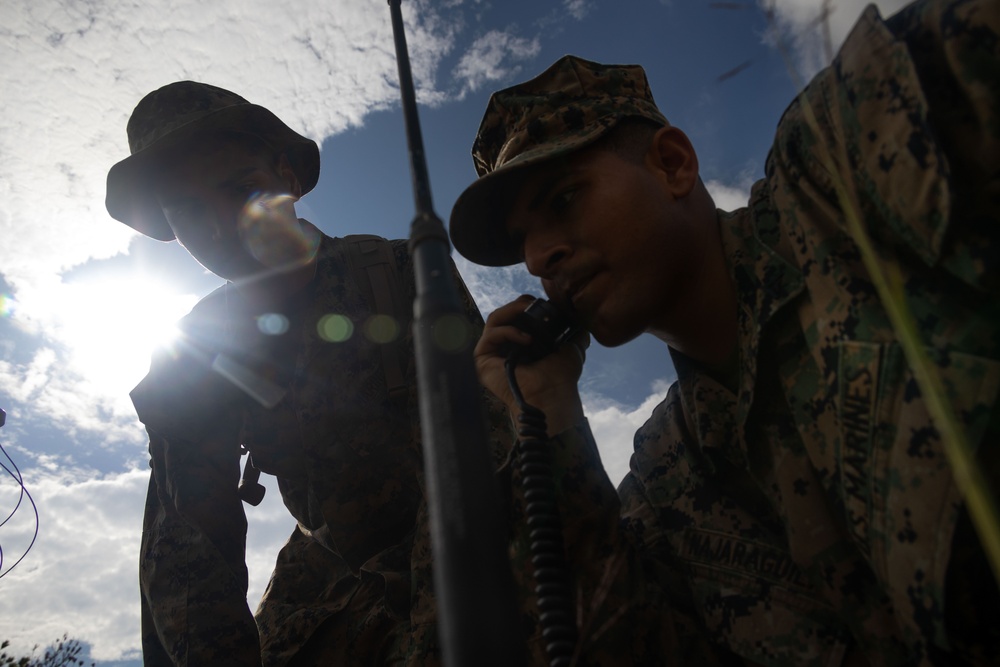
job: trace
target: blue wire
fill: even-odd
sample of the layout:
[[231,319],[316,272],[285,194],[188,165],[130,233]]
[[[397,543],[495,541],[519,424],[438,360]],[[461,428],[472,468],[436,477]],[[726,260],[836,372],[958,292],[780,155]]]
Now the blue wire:
[[[19,508],[24,496],[25,489],[24,488],[23,483],[20,478],[15,478],[18,482],[22,492],[19,494],[19,498],[15,506],[4,520],[0,523],[0,527],[6,524],[14,515]],[[13,477],[13,473],[0,461],[0,466],[9,474]],[[0,558],[0,563],[2,563],[2,558]],[[11,458],[7,455],[8,460]],[[0,450],[2,450],[2,446],[0,446]],[[6,455],[5,450],[4,453]]]
[[16,464],[0,443],[0,452],[10,463],[16,473],[12,471],[0,460],[0,467],[17,482],[21,490],[21,494],[16,506],[0,525],[1,526],[7,523],[17,510],[21,503],[21,499],[26,496],[31,504],[35,517],[35,523],[34,534],[31,541],[25,551],[19,559],[5,571],[2,570],[3,564],[3,550],[0,546],[0,579],[8,573],[24,559],[33,546],[37,538],[39,530],[39,518],[37,506],[23,482],[23,477]]

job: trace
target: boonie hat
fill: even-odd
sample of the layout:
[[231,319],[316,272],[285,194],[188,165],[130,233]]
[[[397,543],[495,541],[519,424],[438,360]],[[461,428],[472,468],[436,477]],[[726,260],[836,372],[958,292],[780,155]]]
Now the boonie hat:
[[204,132],[229,131],[255,135],[279,153],[285,154],[301,185],[303,194],[314,188],[318,180],[320,167],[319,150],[315,142],[300,135],[292,130],[266,108],[250,103],[239,95],[212,85],[190,81],[181,81],[166,85],[146,95],[136,106],[127,124],[130,156],[114,165],[109,171],[107,181],[106,208],[112,217],[157,240],[168,241],[176,238],[155,199],[152,187],[164,151],[178,146]]
[[597,140],[625,118],[643,117],[662,125],[669,124],[654,102],[644,70],[638,65],[604,65],[568,55],[557,61],[539,76],[526,82],[494,93],[490,99],[472,150],[475,166],[480,178],[464,190],[453,207],[449,227],[453,246],[470,261],[487,266],[505,266],[522,262],[521,251],[505,231],[505,218],[510,202],[512,178],[525,168],[577,150]]

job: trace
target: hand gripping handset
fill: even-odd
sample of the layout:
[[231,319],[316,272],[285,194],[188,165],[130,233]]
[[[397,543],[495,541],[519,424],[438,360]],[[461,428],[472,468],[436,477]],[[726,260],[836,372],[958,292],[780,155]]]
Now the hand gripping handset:
[[558,346],[574,337],[580,330],[561,310],[545,299],[537,299],[515,318],[513,325],[532,336],[532,342],[526,346],[512,346],[505,356],[517,363],[532,363],[555,351]]
[[550,667],[566,667],[572,664],[577,642],[573,581],[567,563],[549,452],[545,413],[525,401],[516,380],[515,368],[518,363],[532,363],[555,351],[559,345],[573,338],[580,331],[568,317],[545,299],[537,299],[515,318],[513,325],[533,336],[528,346],[512,346],[506,353],[505,369],[512,394],[520,409],[518,432],[519,439],[517,457],[524,492],[526,521],[529,533],[529,549],[531,556],[543,638]]

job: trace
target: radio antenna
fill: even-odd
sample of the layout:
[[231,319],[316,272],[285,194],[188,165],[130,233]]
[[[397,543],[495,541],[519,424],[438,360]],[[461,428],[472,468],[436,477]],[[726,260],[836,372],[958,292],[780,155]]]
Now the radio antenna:
[[418,292],[414,303],[414,333],[424,464],[432,543],[434,583],[444,664],[448,667],[483,665],[505,667],[525,665],[525,655],[507,549],[507,532],[480,399],[482,391],[475,374],[472,352],[476,340],[452,276],[449,240],[442,220],[434,213],[401,9],[401,0],[389,0],[416,211],[409,242]]

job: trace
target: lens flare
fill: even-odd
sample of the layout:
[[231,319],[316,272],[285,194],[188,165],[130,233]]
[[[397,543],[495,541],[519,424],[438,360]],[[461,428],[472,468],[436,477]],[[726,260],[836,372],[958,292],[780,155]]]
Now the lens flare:
[[8,317],[13,315],[16,310],[17,304],[13,297],[7,294],[0,293],[0,317]]
[[373,342],[380,344],[390,343],[398,337],[400,330],[398,322],[393,318],[387,315],[380,314],[370,317],[365,323],[364,328],[365,336]]
[[241,213],[238,221],[240,236],[248,251],[262,264],[270,268],[294,268],[308,264],[316,255],[320,242],[320,234],[313,226],[299,224],[294,209],[295,197],[285,194],[260,193],[250,198]]
[[431,333],[431,338],[438,347],[449,352],[456,352],[464,348],[473,339],[473,332],[466,318],[458,315],[445,315],[434,322]]
[[288,318],[279,313],[266,313],[261,315],[257,319],[257,325],[259,330],[264,334],[273,336],[282,335],[288,331],[290,324]]
[[317,325],[317,333],[324,341],[336,343],[344,342],[350,339],[354,331],[354,323],[346,316],[334,313],[330,313],[323,316],[319,321]]

